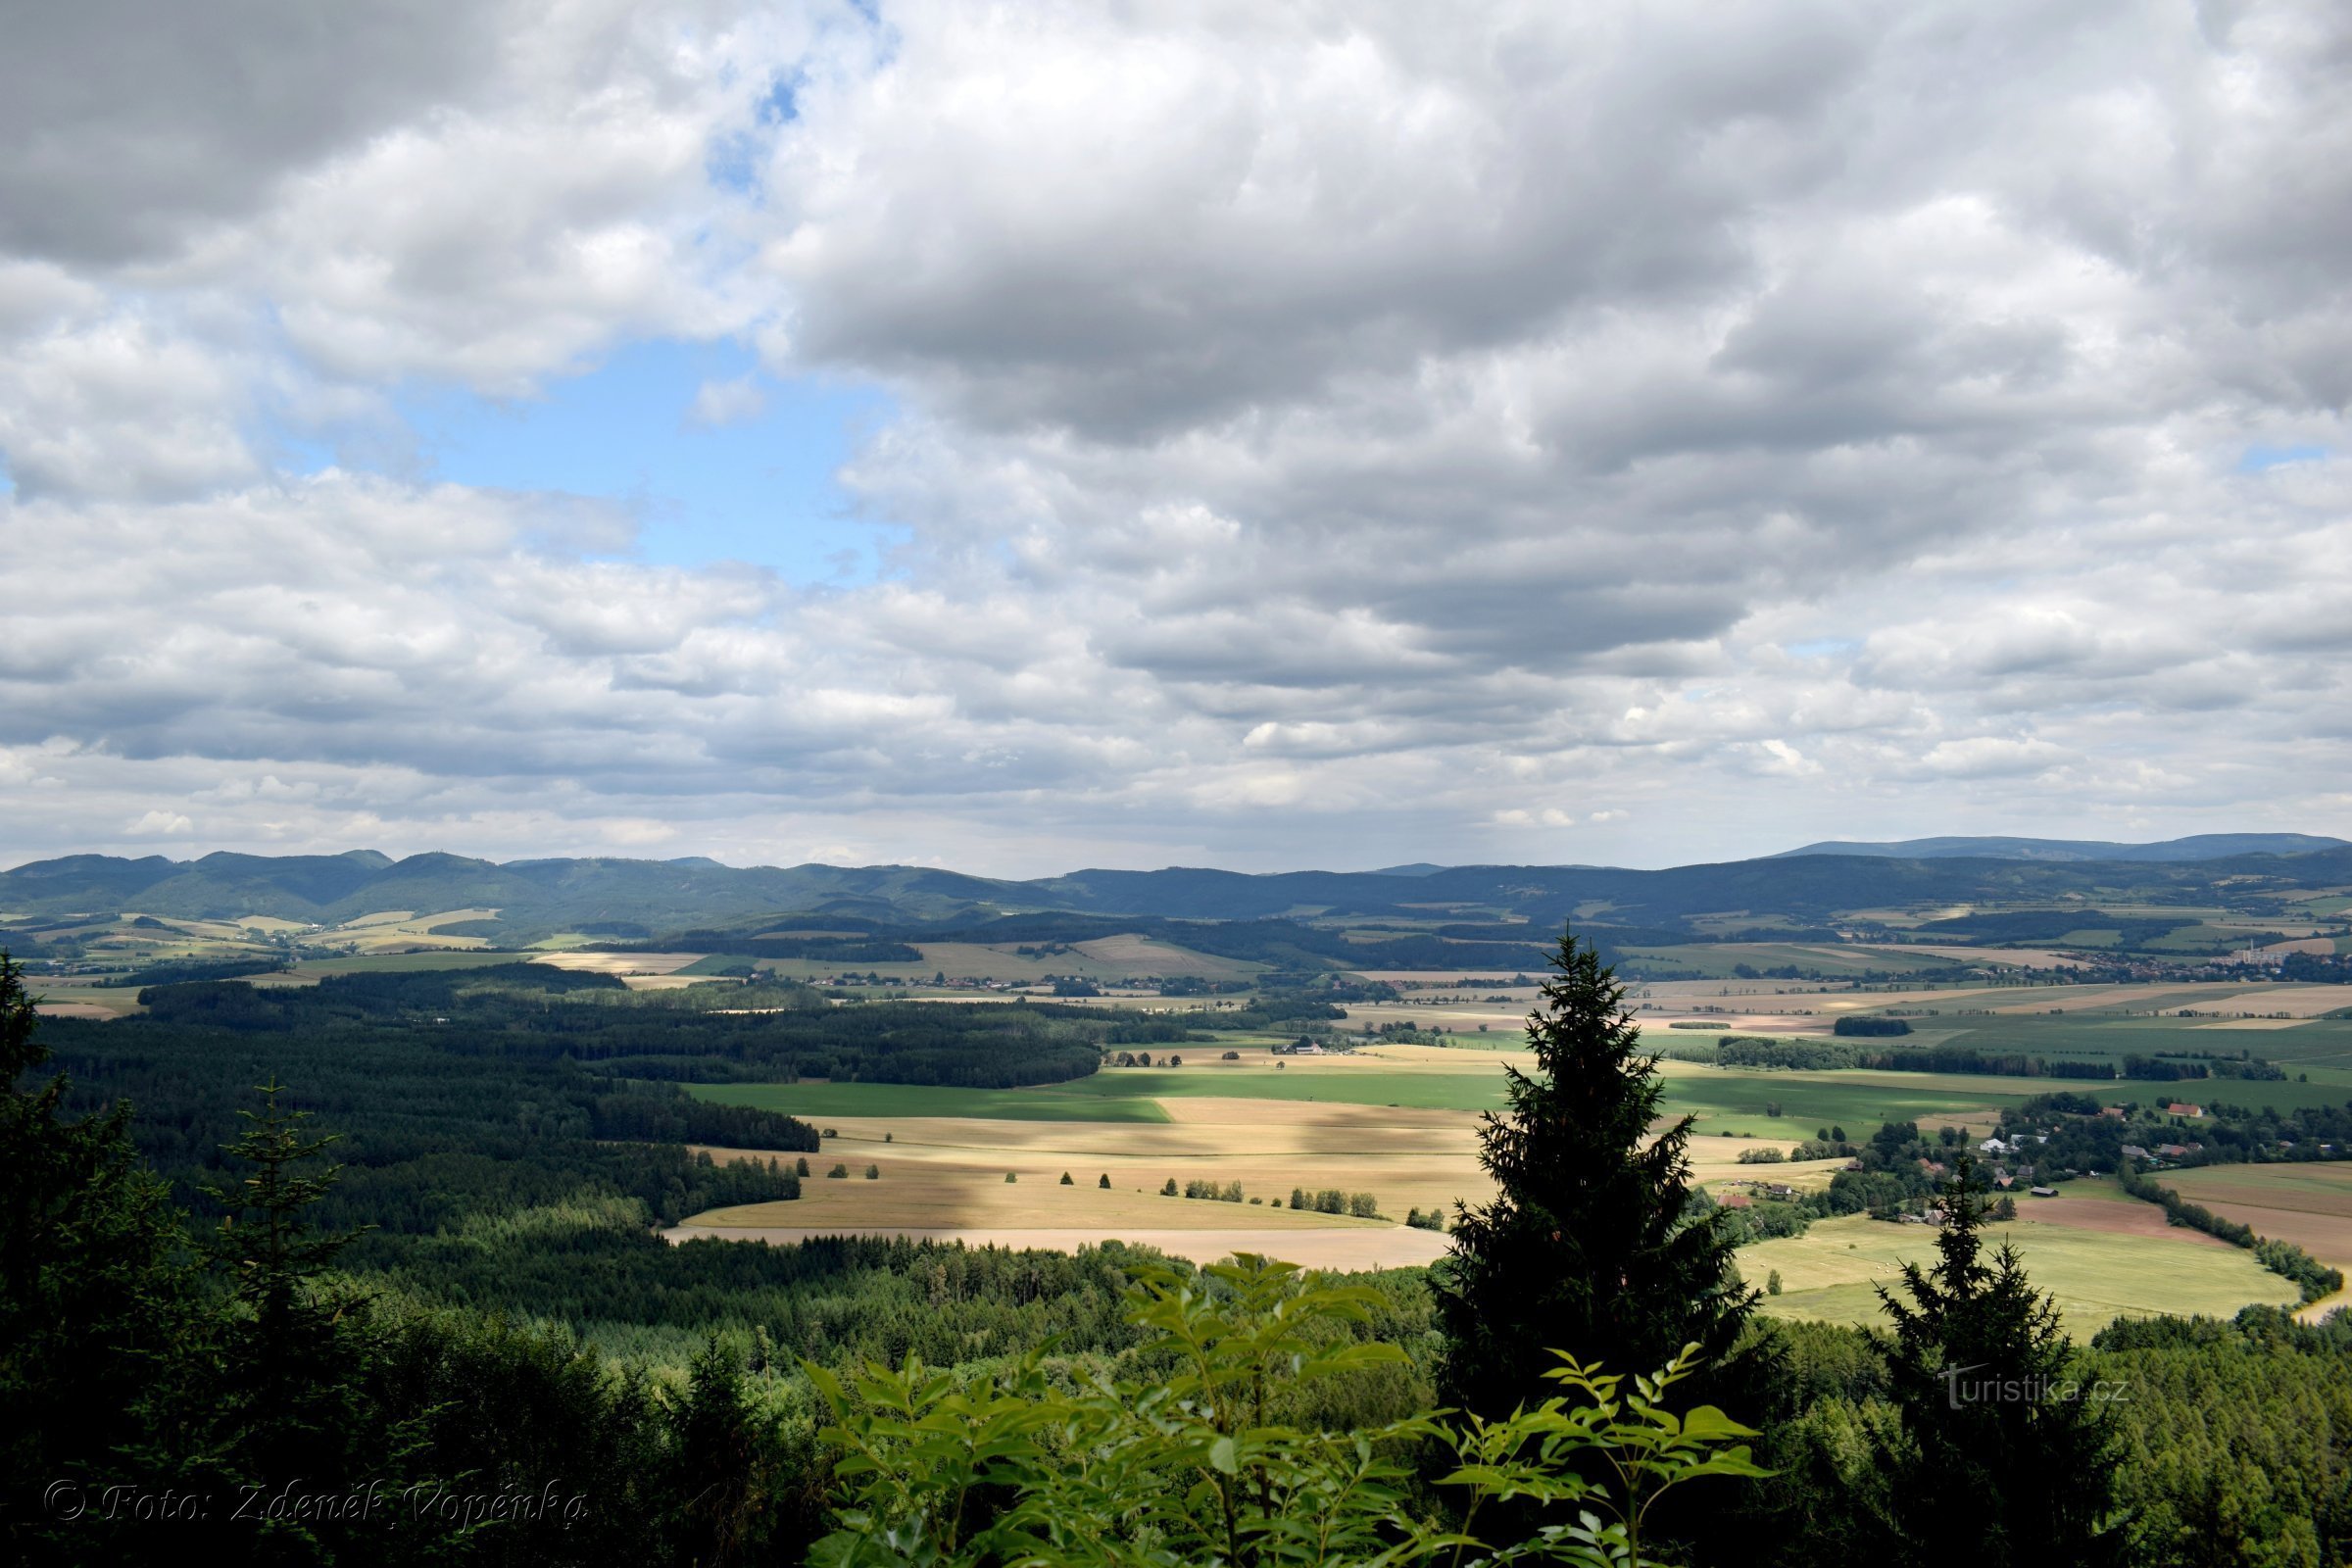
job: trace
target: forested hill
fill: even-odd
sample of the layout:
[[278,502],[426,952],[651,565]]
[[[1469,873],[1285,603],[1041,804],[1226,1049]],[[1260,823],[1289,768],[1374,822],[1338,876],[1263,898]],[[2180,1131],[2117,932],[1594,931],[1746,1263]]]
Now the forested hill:
[[1307,915],[1428,921],[1434,914],[1552,925],[1579,907],[1602,906],[1616,926],[1672,928],[1695,915],[1733,912],[1765,924],[1817,926],[1845,911],[1936,903],[2093,900],[2194,903],[2227,886],[2231,903],[2352,882],[2352,847],[2311,839],[2328,847],[2296,854],[2227,854],[2218,858],[2126,858],[2119,851],[2175,848],[2119,846],[2117,858],[2010,858],[1999,853],[1890,855],[1878,846],[1654,870],[1582,866],[1408,866],[1383,872],[1300,872],[1255,875],[1213,869],[1086,870],[1031,881],[994,880],[917,866],[730,867],[703,858],[662,861],[590,858],[495,862],[434,853],[395,860],[373,852],[289,857],[218,854],[190,861],[74,855],[0,872],[0,906],[19,922],[127,910],[172,918],[276,918],[330,924],[381,911],[497,910],[476,934],[506,941],[566,930],[628,940],[794,912],[944,928],[1019,913],[1117,915],[1191,920],[1247,920]]
[[2339,839],[2293,833],[2207,834],[2146,844],[2000,837],[1936,837],[1894,842],[1825,841],[1784,853],[1784,857],[1818,855],[1862,856],[1901,858],[1974,858],[2048,861],[2180,862],[2221,859],[2236,857],[2300,855],[2352,847]]

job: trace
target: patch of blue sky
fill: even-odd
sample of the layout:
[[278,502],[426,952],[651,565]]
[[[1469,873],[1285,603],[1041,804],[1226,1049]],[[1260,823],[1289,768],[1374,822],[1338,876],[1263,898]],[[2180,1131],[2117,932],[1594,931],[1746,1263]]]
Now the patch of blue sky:
[[2301,463],[2322,461],[2329,456],[2328,448],[2317,445],[2305,444],[2275,446],[2258,444],[2247,447],[2236,465],[2237,470],[2243,473],[2258,473],[2277,467]]
[[799,76],[778,76],[759,103],[754,127],[713,139],[706,159],[706,173],[713,184],[743,197],[758,196],[762,161],[771,153],[776,127],[798,120]]
[[[415,435],[424,477],[482,487],[564,493],[617,503],[637,518],[635,560],[685,566],[736,560],[772,567],[794,581],[844,583],[871,580],[889,540],[861,516],[835,477],[865,435],[894,415],[888,395],[871,387],[762,375],[751,351],[739,344],[661,341],[626,345],[585,373],[551,383],[533,400],[496,401],[449,388],[410,388],[395,403]],[[697,396],[706,385],[721,389],[714,420],[695,417]]]

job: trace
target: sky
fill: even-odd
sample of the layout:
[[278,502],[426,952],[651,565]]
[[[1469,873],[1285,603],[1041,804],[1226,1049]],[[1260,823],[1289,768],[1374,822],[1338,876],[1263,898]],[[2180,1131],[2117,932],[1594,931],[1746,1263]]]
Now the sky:
[[81,1],[14,17],[0,79],[0,864],[66,853],[421,852],[922,863],[1023,876],[1092,865],[1364,868],[1404,861],[1671,865],[1818,841],[1979,832],[2139,840],[2205,831],[2352,832],[2352,7],[2314,3],[1315,3],[733,4],[723,0]]

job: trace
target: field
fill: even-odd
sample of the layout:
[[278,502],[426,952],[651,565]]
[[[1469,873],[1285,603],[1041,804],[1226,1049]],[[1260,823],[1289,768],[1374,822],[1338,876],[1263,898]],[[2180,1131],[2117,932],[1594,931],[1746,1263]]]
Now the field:
[[[2193,1231],[2165,1227],[2160,1209],[2083,1181],[2069,1191],[2092,1190],[2082,1197],[2022,1201],[2019,1222],[1986,1227],[1987,1245],[2013,1244],[2034,1287],[2054,1297],[2071,1335],[2082,1339],[2116,1317],[2172,1313],[2230,1316],[2250,1301],[2294,1302],[2295,1291],[2278,1276],[2262,1269],[2249,1253]],[[1783,1294],[1765,1297],[1763,1308],[1769,1315],[1860,1324],[1885,1322],[1876,1287],[1894,1288],[1903,1262],[1935,1263],[1935,1233],[1930,1227],[1887,1224],[1857,1215],[1815,1222],[1805,1236],[1754,1244],[1740,1252],[1741,1273],[1756,1285],[1778,1271]],[[2152,1228],[2136,1210],[2155,1216]]]
[[[2352,1165],[2337,1163],[2281,1163],[2278,1164],[2214,1166],[2167,1173],[2158,1178],[2189,1200],[2227,1217],[2248,1225],[2264,1237],[2295,1243],[2323,1262],[2352,1274]],[[2315,1305],[2322,1310],[2351,1303],[2340,1294]]]
[[[1887,949],[1822,943],[1740,943],[1634,948],[1623,950],[1629,964],[1647,974],[1670,970],[1699,978],[1730,978],[1740,965],[1759,971],[1791,966],[1828,977],[1856,976],[1872,971],[1951,969],[1957,974],[1964,962],[1945,952],[1906,948]],[[1972,956],[1967,961],[1984,962],[1983,958]]]
[[837,959],[760,958],[759,965],[788,979],[818,979],[849,970],[916,985],[942,975],[951,980],[998,980],[1012,984],[1040,982],[1050,976],[1071,976],[1101,981],[1137,977],[1245,980],[1264,970],[1263,964],[1210,956],[1137,935],[1096,939],[1072,945],[1032,946],[1028,955],[1019,951],[1024,944],[918,943],[919,961],[845,961]]
[[[1522,1052],[1388,1045],[1321,1058],[1278,1058],[1252,1048],[1237,1062],[1223,1062],[1216,1047],[1203,1047],[1180,1068],[1112,1068],[1067,1083],[1013,1090],[968,1090],[870,1084],[735,1084],[692,1086],[692,1093],[723,1102],[754,1104],[808,1118],[844,1115],[955,1115],[984,1119],[1148,1122],[1166,1119],[1171,1108],[1197,1097],[1248,1100],[1274,1105],[1318,1103],[1469,1112],[1500,1109],[1505,1102],[1502,1066],[1529,1064]],[[1908,1073],[1799,1073],[1738,1070],[1668,1061],[1662,1064],[1667,1111],[1695,1115],[1699,1132],[1798,1141],[1826,1126],[1843,1125],[1858,1137],[1885,1121],[1936,1116],[1988,1126],[2002,1107],[2048,1089],[2040,1081]]]

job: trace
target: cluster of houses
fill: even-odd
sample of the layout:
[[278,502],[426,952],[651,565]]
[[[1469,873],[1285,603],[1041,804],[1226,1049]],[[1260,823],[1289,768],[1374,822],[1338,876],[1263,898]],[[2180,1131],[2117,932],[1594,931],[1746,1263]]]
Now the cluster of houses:
[[1989,1177],[1994,1190],[2010,1191],[2022,1184],[2035,1196],[2055,1196],[2055,1189],[2034,1185],[2036,1169],[2034,1163],[2018,1158],[2032,1148],[2047,1144],[2047,1134],[2021,1133],[2005,1140],[1994,1134],[1980,1142],[1979,1151],[1994,1159]]
[[2121,1154],[2158,1169],[2164,1168],[2165,1161],[2177,1161],[2202,1152],[2202,1144],[2164,1143],[2155,1147],[2153,1151],[2140,1146],[2128,1144],[2121,1147]]
[[1748,1208],[1756,1199],[1789,1202],[1800,1197],[1798,1189],[1788,1184],[1759,1180],[1740,1180],[1727,1183],[1728,1190],[1717,1200],[1721,1206],[1732,1208]]

